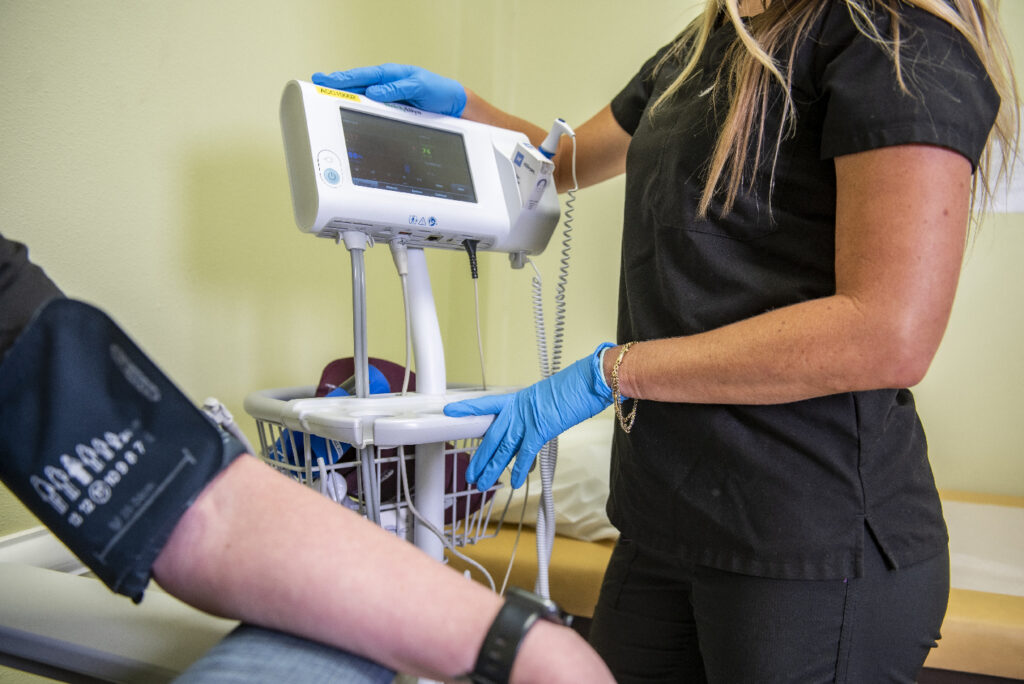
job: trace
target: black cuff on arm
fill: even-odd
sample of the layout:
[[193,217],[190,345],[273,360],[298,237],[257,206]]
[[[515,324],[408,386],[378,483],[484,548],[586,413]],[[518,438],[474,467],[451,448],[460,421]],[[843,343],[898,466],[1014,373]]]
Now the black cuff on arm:
[[43,307],[13,345],[0,368],[0,480],[112,590],[140,600],[150,577],[152,565],[182,515],[209,481],[245,449],[200,412],[114,323],[98,309],[74,300],[54,299]]

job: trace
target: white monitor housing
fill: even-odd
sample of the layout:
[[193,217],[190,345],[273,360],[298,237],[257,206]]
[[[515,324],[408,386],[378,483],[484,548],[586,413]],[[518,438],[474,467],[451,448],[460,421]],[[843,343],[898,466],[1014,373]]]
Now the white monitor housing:
[[521,133],[400,105],[379,103],[359,95],[325,88],[308,82],[290,81],[283,91],[280,114],[295,219],[300,230],[331,238],[352,230],[363,232],[378,241],[403,240],[410,246],[461,249],[465,240],[477,240],[477,248],[519,255],[540,253],[545,248],[561,214],[549,164],[539,174],[537,166],[545,162]]

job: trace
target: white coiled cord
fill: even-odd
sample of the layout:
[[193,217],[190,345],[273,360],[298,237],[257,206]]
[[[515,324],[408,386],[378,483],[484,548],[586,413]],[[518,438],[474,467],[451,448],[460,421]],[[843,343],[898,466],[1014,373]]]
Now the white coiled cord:
[[[564,214],[562,248],[555,297],[555,322],[552,337],[551,361],[549,365],[541,292],[542,286],[540,273],[531,261],[535,274],[532,282],[533,290],[534,317],[541,376],[546,378],[560,370],[565,322],[565,292],[567,283],[575,197],[578,186],[576,170],[576,140],[574,132],[569,134],[573,144],[572,159],[572,170],[573,186],[567,193],[566,209]],[[539,453],[541,493],[536,522],[538,569],[534,592],[545,598],[550,598],[549,581],[549,568],[556,526],[553,496],[553,482],[558,454],[558,437],[547,443]]]

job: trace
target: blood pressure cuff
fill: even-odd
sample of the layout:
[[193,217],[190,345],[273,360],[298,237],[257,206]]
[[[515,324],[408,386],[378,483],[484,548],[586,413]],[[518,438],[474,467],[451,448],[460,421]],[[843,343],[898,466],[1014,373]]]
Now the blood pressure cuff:
[[0,369],[0,477],[22,502],[112,590],[140,601],[151,574],[151,567],[182,515],[208,482],[245,449],[232,437],[218,428],[187,399],[107,315],[90,305],[68,299],[55,299],[43,306],[11,348]]

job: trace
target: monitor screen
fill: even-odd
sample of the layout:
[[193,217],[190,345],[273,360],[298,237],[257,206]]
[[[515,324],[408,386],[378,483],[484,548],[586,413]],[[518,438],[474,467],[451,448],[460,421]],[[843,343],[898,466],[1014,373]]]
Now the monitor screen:
[[467,202],[476,202],[475,191],[461,134],[340,108],[351,176],[354,185]]

